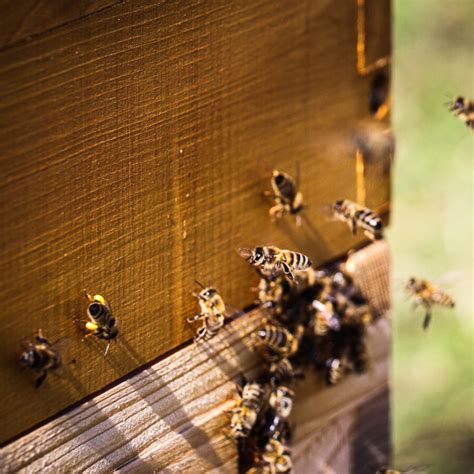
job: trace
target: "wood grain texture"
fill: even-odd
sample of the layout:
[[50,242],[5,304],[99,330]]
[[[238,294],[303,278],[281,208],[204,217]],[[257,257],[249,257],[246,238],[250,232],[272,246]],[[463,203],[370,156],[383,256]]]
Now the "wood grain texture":
[[[356,3],[343,0],[197,2],[139,0],[117,4],[0,51],[0,224],[3,230],[0,239],[0,373],[6,382],[0,389],[1,442],[26,429],[190,339],[193,332],[183,322],[198,309],[191,292],[194,279],[211,280],[230,305],[243,307],[252,302],[253,273],[234,251],[238,246],[265,243],[306,252],[317,264],[344,252],[363,239],[361,233],[354,239],[344,224],[328,221],[320,208],[341,197],[355,198],[354,129],[369,119],[367,103],[369,84],[354,68],[356,36]],[[27,375],[19,372],[16,360],[19,342],[39,327],[52,341],[62,336],[69,338],[69,352],[78,363],[69,366],[70,378],[49,377],[44,387],[35,392]],[[260,195],[268,187],[270,170],[277,167],[292,173],[298,160],[302,173],[301,188],[308,204],[301,229],[289,218],[272,225],[268,218],[269,204]],[[104,345],[90,340],[83,344],[72,319],[84,317],[83,287],[108,298],[120,322],[121,335],[106,359],[103,355]],[[386,205],[389,198],[389,175],[374,163],[369,165],[368,201],[375,207]]]
[[[114,469],[126,472],[235,472],[237,464],[236,446],[222,433],[230,420],[224,412],[233,406],[234,381],[244,372],[249,378],[256,375],[261,367],[261,361],[251,349],[249,335],[261,320],[263,313],[256,310],[227,325],[210,343],[189,346],[138,373],[5,447],[0,450],[0,469],[7,472],[109,472]],[[356,419],[354,414],[358,407],[387,386],[389,342],[389,321],[383,316],[369,331],[368,340],[372,364],[368,372],[362,376],[351,375],[335,387],[327,387],[321,377],[309,374],[306,380],[295,386],[297,396],[291,420],[295,430],[293,453],[297,467],[305,464],[311,451],[313,464],[322,460],[333,466],[342,465],[351,453],[344,451],[339,455],[333,452],[334,430],[338,432],[338,442],[345,441],[341,434],[347,418]],[[372,258],[367,275],[378,275],[377,268],[385,257],[379,252],[372,252],[370,246],[358,252]],[[379,299],[388,301],[387,286]]]
[[0,0],[0,10],[2,13],[0,17],[0,50],[7,46],[12,47],[15,43],[25,40],[30,41],[35,36],[108,7],[121,2],[121,0],[8,0]]

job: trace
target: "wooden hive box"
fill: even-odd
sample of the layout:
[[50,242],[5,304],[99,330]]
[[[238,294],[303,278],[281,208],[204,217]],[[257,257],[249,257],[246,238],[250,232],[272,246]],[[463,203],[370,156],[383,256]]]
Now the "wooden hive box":
[[[172,1],[90,0],[83,2],[55,0],[49,2],[2,2],[0,49],[0,137],[1,195],[0,372],[3,378],[0,441],[4,445],[0,457],[4,470],[52,471],[56,469],[105,471],[122,466],[131,470],[185,469],[201,458],[201,469],[234,469],[235,457],[228,442],[218,435],[232,380],[240,371],[253,370],[257,361],[246,352],[245,336],[262,315],[256,310],[243,322],[235,321],[204,354],[189,346],[193,331],[183,321],[197,309],[192,293],[194,279],[212,281],[231,305],[244,308],[253,303],[256,279],[235,251],[239,246],[269,243],[307,253],[318,266],[366,243],[364,235],[352,236],[345,225],[329,221],[322,209],[340,197],[359,199],[362,185],[366,204],[388,216],[391,150],[380,151],[370,138],[374,127],[382,134],[389,131],[389,116],[379,120],[370,113],[369,101],[376,73],[389,75],[390,35],[390,2],[370,0],[236,1]],[[40,327],[51,340],[67,337],[69,360],[74,359],[63,377],[50,377],[38,391],[17,364],[19,343]],[[269,203],[262,195],[274,167],[292,173],[301,169],[301,187],[307,206],[301,228],[289,216],[273,224],[268,218]],[[107,296],[120,322],[121,335],[104,358],[104,345],[90,339],[84,343],[73,321],[85,317],[84,289]],[[360,378],[360,402],[384,388],[387,374],[383,367],[374,384]],[[363,184],[356,170],[356,147],[361,145],[366,155]],[[320,412],[315,423],[303,431],[308,439],[325,425]],[[384,250],[371,263],[386,273]],[[318,397],[319,389],[312,387],[307,397]],[[386,368],[386,352],[380,351],[381,365]],[[202,406],[216,408],[203,413]]]

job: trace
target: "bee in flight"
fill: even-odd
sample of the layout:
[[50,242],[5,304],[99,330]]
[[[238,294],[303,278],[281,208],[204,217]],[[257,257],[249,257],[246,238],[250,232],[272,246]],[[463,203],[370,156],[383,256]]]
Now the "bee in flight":
[[353,235],[355,235],[358,227],[364,230],[364,234],[371,239],[374,240],[382,238],[383,224],[381,219],[375,212],[352,201],[346,199],[342,199],[335,202],[332,208],[335,218],[339,220],[347,223]]
[[243,248],[239,248],[239,254],[251,264],[260,268],[264,274],[273,274],[281,269],[289,280],[293,280],[294,276],[293,272],[298,272],[304,270],[312,265],[311,260],[305,255],[301,253],[288,250],[281,250],[274,246],[258,246],[253,249]]
[[50,343],[47,338],[44,337],[41,330],[38,330],[35,338],[35,342],[28,342],[23,353],[20,355],[20,364],[26,367],[29,367],[39,373],[38,377],[35,381],[35,387],[40,387],[47,377],[48,371],[60,368],[62,363],[61,356],[58,349],[57,344]]
[[466,124],[469,128],[474,129],[474,102],[463,97],[461,95],[449,102],[449,110],[457,117]]
[[263,194],[272,197],[275,201],[275,205],[269,210],[269,214],[272,220],[283,217],[286,212],[296,216],[296,225],[301,225],[301,217],[299,214],[305,206],[303,204],[303,195],[298,189],[298,180],[295,182],[291,176],[286,173],[276,170],[274,170],[272,174],[271,183],[273,193],[268,191]]
[[85,337],[96,336],[97,338],[107,340],[108,342],[104,355],[105,357],[109,351],[110,341],[116,338],[119,332],[117,319],[113,315],[110,305],[102,295],[91,295],[84,289],[84,294],[89,302],[87,309],[87,315],[89,319],[85,321],[85,328],[88,332]]
[[238,393],[236,397],[237,405],[235,408],[226,412],[232,415],[230,422],[230,435],[233,439],[237,439],[247,437],[250,433],[257,420],[258,414],[261,408],[265,391],[265,387],[257,383],[246,383],[243,387],[237,386]]
[[196,281],[196,282],[202,289],[199,294],[195,295],[198,299],[201,311],[200,313],[194,316],[187,318],[187,322],[191,323],[202,320],[203,324],[197,331],[195,341],[208,340],[215,336],[219,330],[223,327],[225,320],[225,305],[223,300],[215,288],[209,286],[205,287],[200,283]]
[[428,280],[415,278],[412,277],[408,279],[405,285],[405,289],[410,296],[414,297],[415,306],[422,306],[426,311],[426,312],[423,324],[423,328],[426,330],[430,323],[431,319],[431,310],[432,306],[437,305],[450,308],[454,308],[455,304],[454,300],[447,294],[444,291],[437,287]]

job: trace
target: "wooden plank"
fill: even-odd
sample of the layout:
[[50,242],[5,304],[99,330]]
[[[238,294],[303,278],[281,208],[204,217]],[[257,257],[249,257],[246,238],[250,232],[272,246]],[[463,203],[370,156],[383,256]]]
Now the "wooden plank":
[[357,474],[373,474],[375,470],[385,466],[391,466],[391,460],[390,407],[390,395],[387,386],[387,389],[376,395],[358,408],[353,430],[353,441],[352,460],[351,464],[356,468],[353,472]]
[[[10,472],[109,472],[114,469],[126,472],[175,472],[193,469],[193,472],[235,472],[237,459],[236,446],[223,435],[230,418],[223,412],[233,406],[234,381],[243,373],[253,378],[261,366],[261,361],[251,349],[249,335],[261,321],[262,311],[256,310],[231,323],[208,344],[191,345],[156,363],[8,445],[0,450],[0,469]],[[295,429],[293,452],[297,463],[303,458],[309,442],[322,430],[339,428],[339,420],[386,387],[388,372],[389,330],[388,320],[383,317],[369,330],[368,341],[372,365],[367,374],[350,376],[334,387],[327,387],[321,377],[309,374],[306,380],[294,387],[297,395],[291,421]],[[376,269],[381,255],[370,251],[370,247],[359,251],[373,257],[371,268]],[[388,288],[384,288],[385,298],[388,299]]]
[[12,47],[15,43],[25,40],[31,40],[33,36],[37,35],[111,6],[120,2],[122,0],[83,0],[79,1],[73,0],[0,0],[0,10],[2,14],[0,18],[0,49],[7,46]]
[[[190,294],[194,279],[211,279],[229,303],[246,307],[253,299],[254,274],[234,251],[238,246],[268,243],[305,252],[318,264],[342,253],[362,240],[361,233],[354,239],[344,224],[327,221],[320,208],[341,197],[355,198],[353,128],[367,118],[368,83],[354,69],[356,4],[345,0],[225,2],[124,2],[42,34],[30,41],[0,52],[0,190],[0,236],[0,376],[9,382],[1,387],[2,442],[183,343],[193,334],[183,319],[196,311],[196,301]],[[50,377],[42,390],[34,390],[24,373],[19,373],[16,358],[19,341],[39,328],[52,340],[64,336],[69,339],[71,355],[77,360],[68,379]],[[268,218],[269,204],[260,197],[272,168],[294,171],[297,160],[302,170],[301,188],[309,205],[300,229],[289,218],[272,226]],[[108,297],[120,322],[121,335],[106,359],[103,355],[104,345],[91,341],[84,343],[71,321],[84,315],[83,287]],[[389,178],[376,165],[368,164],[368,200],[374,208],[387,205]]]

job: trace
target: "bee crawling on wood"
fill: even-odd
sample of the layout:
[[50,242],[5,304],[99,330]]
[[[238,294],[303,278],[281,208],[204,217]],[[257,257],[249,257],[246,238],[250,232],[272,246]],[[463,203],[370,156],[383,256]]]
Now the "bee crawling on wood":
[[296,223],[299,227],[301,224],[301,217],[299,214],[305,206],[303,204],[303,194],[298,190],[299,184],[299,178],[295,181],[289,174],[276,170],[272,172],[271,185],[273,193],[268,191],[264,193],[267,196],[271,196],[275,201],[275,205],[268,211],[273,221],[276,218],[281,218],[286,212],[296,216]]
[[427,329],[430,323],[432,314],[431,311],[432,306],[436,305],[451,308],[455,308],[455,302],[449,295],[429,281],[428,280],[411,277],[408,280],[405,285],[405,289],[410,296],[414,297],[415,306],[422,306],[426,311],[426,312],[423,324],[423,329]]
[[463,97],[459,96],[449,102],[449,110],[457,117],[462,121],[470,128],[474,130],[474,102]]
[[326,368],[327,366],[326,375],[326,380],[329,385],[334,385],[340,382],[346,373],[351,371],[348,365],[348,361],[344,358],[331,358],[326,361]]
[[303,328],[300,328],[299,334],[296,336],[285,328],[274,324],[265,323],[251,335],[255,345],[261,350],[262,355],[270,361],[276,361],[282,358],[286,358],[296,353],[299,345],[299,337]]
[[84,294],[89,302],[87,309],[87,315],[89,319],[85,321],[85,328],[88,332],[85,337],[95,336],[96,337],[108,341],[104,356],[107,355],[110,345],[110,341],[115,339],[118,335],[118,321],[113,315],[110,305],[102,295],[91,295],[84,289]]
[[200,283],[196,281],[196,283],[203,289],[196,295],[200,306],[201,312],[194,316],[187,318],[187,322],[191,323],[202,320],[203,324],[197,331],[195,342],[202,340],[208,340],[215,336],[220,329],[224,326],[226,308],[223,300],[215,288],[209,286],[205,287]]
[[259,268],[265,274],[275,274],[278,270],[282,270],[288,279],[294,280],[294,272],[298,272],[304,270],[312,265],[311,260],[305,255],[298,252],[287,250],[281,250],[274,246],[258,246],[253,249],[243,248],[239,248],[239,254],[251,264]]
[[292,363],[286,358],[284,358],[272,363],[271,364],[268,371],[269,380],[272,387],[286,384],[290,384],[296,379],[303,379],[304,375],[302,370],[298,368],[294,368]]
[[236,397],[237,405],[234,409],[227,411],[231,415],[229,435],[234,439],[244,438],[248,436],[250,433],[257,420],[257,417],[262,405],[265,392],[265,387],[255,382],[253,383],[247,383],[242,387],[237,385],[238,393]]
[[294,392],[288,387],[282,385],[273,388],[269,398],[269,406],[264,414],[262,422],[259,426],[257,432],[257,443],[260,447],[264,447],[271,439],[277,440],[283,442],[289,441],[291,437],[291,429],[288,420],[293,407]]
[[[45,380],[49,371],[56,370],[60,368],[62,364],[62,360],[59,351],[58,342],[54,344],[50,343],[48,339],[43,335],[41,330],[39,329],[35,337],[35,342],[28,342],[25,346],[25,350],[21,355],[19,361],[21,365],[32,369],[39,373],[38,377],[35,381],[35,387],[40,387]],[[60,341],[65,341],[65,339],[61,339]]]
[[353,235],[355,235],[358,227],[364,230],[365,235],[372,240],[382,239],[383,225],[381,218],[373,211],[354,202],[347,199],[342,199],[335,202],[332,207],[334,217],[339,220],[347,223]]

